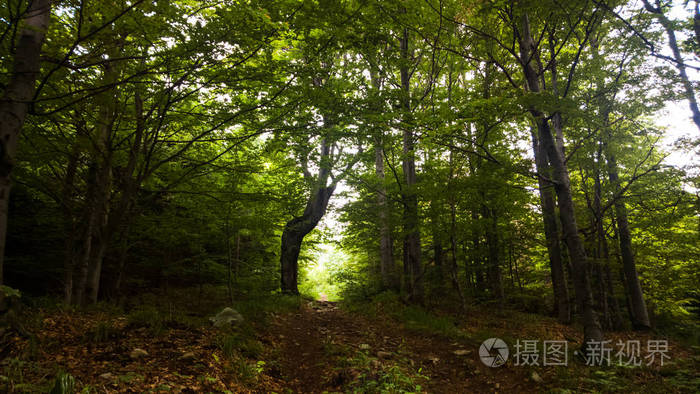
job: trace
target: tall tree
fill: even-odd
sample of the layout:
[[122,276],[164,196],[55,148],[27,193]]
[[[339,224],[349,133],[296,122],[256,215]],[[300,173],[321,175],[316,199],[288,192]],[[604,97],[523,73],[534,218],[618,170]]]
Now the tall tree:
[[40,70],[41,51],[48,27],[51,11],[51,5],[49,0],[35,0],[29,1],[21,17],[11,21],[17,25],[7,28],[19,30],[16,43],[11,47],[14,54],[12,69],[9,81],[3,90],[0,100],[0,286],[3,282],[3,265],[7,232],[8,206],[10,195],[12,169],[14,165],[19,136],[35,95],[36,83]]
[[[596,312],[593,307],[591,288],[588,273],[588,263],[586,253],[578,231],[569,174],[566,163],[566,157],[561,147],[557,144],[547,116],[538,108],[531,106],[529,110],[535,120],[538,130],[538,139],[546,152],[552,169],[552,178],[557,196],[559,215],[573,269],[572,276],[578,306],[582,315],[582,323],[584,327],[584,344],[602,341],[603,335]],[[543,70],[536,67],[539,58],[538,49],[531,33],[530,23],[527,13],[523,13],[521,19],[521,28],[519,32],[520,58],[528,89],[531,93],[539,93],[543,91],[540,81],[540,76]]]
[[[415,138],[411,110],[411,85],[409,68],[411,63],[410,38],[408,27],[402,27],[400,35],[400,56],[401,62],[399,67],[401,92],[401,106],[403,111],[402,128],[403,145],[402,146],[403,160],[402,164],[405,184],[402,198],[404,207],[404,252],[403,257],[406,286],[410,299],[414,302],[423,303],[423,269],[421,261],[421,246],[417,187]],[[404,8],[403,13],[407,13]]]

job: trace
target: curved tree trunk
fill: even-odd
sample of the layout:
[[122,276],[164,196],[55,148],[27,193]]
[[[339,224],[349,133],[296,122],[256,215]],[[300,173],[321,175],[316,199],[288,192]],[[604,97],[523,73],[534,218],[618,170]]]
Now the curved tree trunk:
[[321,187],[312,193],[302,216],[294,218],[287,223],[284,228],[281,240],[281,288],[282,292],[292,294],[299,294],[297,285],[298,275],[298,259],[303,239],[307,234],[313,230],[326,212],[328,203],[335,189],[335,185],[327,187]]

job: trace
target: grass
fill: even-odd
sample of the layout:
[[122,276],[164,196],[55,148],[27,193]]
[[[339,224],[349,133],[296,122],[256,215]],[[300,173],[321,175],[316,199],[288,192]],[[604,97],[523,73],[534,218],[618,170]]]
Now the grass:
[[451,318],[436,315],[431,313],[420,307],[413,306],[409,306],[395,313],[395,317],[404,323],[405,327],[411,330],[428,333],[441,335],[450,338],[456,338],[464,336],[463,332],[457,328],[455,321]]
[[402,303],[398,294],[391,292],[383,292],[369,299],[361,300],[357,299],[343,302],[341,306],[345,309],[353,313],[361,314],[373,319],[383,316],[388,316],[397,321],[403,323],[407,329],[424,333],[441,335],[446,337],[455,339],[464,337],[465,333],[458,328],[456,319],[454,317],[438,315],[429,311],[422,307],[413,305],[406,305]]
[[396,364],[383,364],[366,352],[360,351],[353,357],[344,359],[341,363],[337,374],[349,391],[357,393],[419,393],[423,391],[422,386],[429,378],[421,373],[422,369],[413,370],[407,359],[399,359]]
[[245,319],[255,324],[266,324],[270,313],[284,313],[296,311],[301,307],[301,297],[297,296],[278,294],[272,295],[262,295],[238,300],[234,301],[233,307],[246,318]]

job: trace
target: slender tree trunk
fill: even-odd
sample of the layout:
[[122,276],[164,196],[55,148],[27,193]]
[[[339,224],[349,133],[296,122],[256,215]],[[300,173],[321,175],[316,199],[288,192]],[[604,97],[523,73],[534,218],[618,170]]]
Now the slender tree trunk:
[[536,111],[533,115],[538,118],[540,139],[545,145],[553,170],[553,179],[555,183],[555,189],[559,203],[559,210],[563,233],[567,241],[572,268],[572,278],[576,295],[583,321],[584,329],[584,343],[602,340],[602,331],[596,314],[593,308],[590,283],[587,271],[587,259],[583,245],[578,233],[578,227],[576,221],[568,171],[562,154],[557,148],[546,120],[540,112]]
[[125,274],[125,269],[126,261],[128,257],[129,245],[129,237],[131,226],[130,215],[126,220],[121,236],[121,242],[118,261],[117,272],[116,278],[114,284],[114,295],[118,298],[122,293],[122,284],[124,280]]
[[497,218],[494,211],[482,203],[482,215],[486,222],[485,231],[488,253],[487,257],[488,263],[486,270],[487,279],[490,292],[493,299],[503,300],[504,296],[502,282],[502,277],[501,273],[499,248],[500,248],[497,225]]
[[606,153],[609,181],[614,185],[617,197],[614,203],[614,207],[617,223],[620,251],[625,278],[627,291],[629,292],[631,311],[631,319],[634,330],[647,330],[651,327],[648,313],[637,271],[632,248],[626,205],[620,194],[621,189],[616,159],[609,146]]
[[[584,344],[602,341],[603,335],[596,313],[593,306],[590,283],[587,271],[587,258],[582,241],[579,236],[570,184],[570,179],[564,154],[558,147],[546,116],[539,110],[531,107],[530,112],[537,122],[538,130],[538,139],[547,153],[552,170],[552,176],[559,206],[559,214],[563,232],[568,248],[573,270],[572,277],[578,305],[581,311],[584,330]],[[530,33],[529,21],[525,13],[522,19],[522,30],[520,46],[522,63],[528,88],[534,93],[539,93],[541,89],[538,79],[538,74],[533,65],[532,56],[537,55],[535,44]]]
[[229,204],[228,208],[225,221],[225,235],[226,239],[227,259],[227,267],[228,265],[227,274],[227,285],[229,298],[229,302],[233,305],[234,299],[233,300],[232,277],[232,250],[230,236],[231,238],[230,229],[230,217],[231,209]]
[[470,255],[471,257],[471,270],[474,275],[474,287],[477,294],[481,294],[485,289],[484,282],[484,278],[481,260],[481,250],[482,248],[481,235],[479,227],[479,216],[476,209],[472,209],[471,213],[472,227],[472,247]]
[[[106,94],[98,123],[98,132],[96,144],[96,163],[97,169],[95,181],[95,190],[93,212],[95,220],[93,229],[95,233],[91,238],[92,242],[97,244],[91,246],[91,252],[88,270],[88,276],[86,293],[89,297],[88,301],[95,304],[98,298],[103,259],[111,237],[112,230],[110,220],[110,197],[112,189],[112,157],[111,136],[115,117],[114,94]],[[112,81],[116,76],[109,66],[105,74],[105,80]]]
[[431,201],[430,204],[431,228],[433,243],[433,253],[435,268],[437,272],[438,287],[441,292],[443,290],[445,277],[444,266],[444,250],[442,242],[442,237],[440,229],[439,211],[438,210],[436,201]]
[[[375,173],[377,177],[377,206],[379,222],[380,242],[380,265],[379,269],[382,280],[382,286],[386,289],[398,290],[399,288],[394,260],[393,241],[390,223],[389,206],[387,202],[387,192],[385,180],[384,145],[382,128],[378,125],[373,125],[374,139],[375,167]],[[374,65],[370,65],[370,72],[372,87],[377,95],[377,98],[372,102],[371,107],[373,113],[379,115],[382,111],[382,106],[379,97],[382,87],[382,80],[379,75],[379,71]]]
[[129,158],[125,170],[122,174],[121,181],[122,188],[121,195],[116,207],[109,216],[106,230],[106,234],[109,239],[115,234],[119,227],[123,227],[122,234],[122,243],[118,263],[118,270],[114,285],[115,294],[120,294],[122,281],[125,274],[124,269],[128,254],[129,247],[128,242],[128,238],[131,226],[131,215],[128,214],[134,207],[134,200],[144,176],[137,173],[136,169],[140,153],[145,149],[146,145],[144,140],[145,128],[146,128],[143,107],[143,101],[139,90],[136,90],[134,98],[134,104],[136,123],[136,128],[133,141],[130,147],[129,154]]
[[599,252],[599,256],[603,263],[601,270],[600,278],[604,285],[605,293],[607,294],[606,305],[606,311],[609,315],[607,320],[609,327],[617,329],[621,327],[621,314],[619,304],[615,295],[610,270],[610,255],[608,243],[603,223],[602,200],[602,188],[600,171],[600,167],[602,160],[602,143],[597,153],[596,167],[595,172],[594,201],[593,205],[595,213],[595,222],[597,237],[597,248]]
[[[458,294],[460,301],[460,305],[463,312],[466,308],[466,302],[464,293],[459,283],[457,268],[458,268],[457,257],[456,222],[456,205],[453,199],[450,199],[450,206],[451,211],[450,218],[450,243],[451,257],[450,272],[453,290]],[[469,281],[467,279],[467,286],[469,285]]]
[[92,254],[93,238],[99,217],[98,208],[98,201],[96,197],[97,170],[93,162],[88,171],[86,200],[85,213],[85,227],[83,233],[81,257],[78,267],[78,277],[75,289],[75,296],[73,300],[76,305],[84,305],[89,273],[90,259]]
[[104,257],[109,243],[107,239],[100,238],[99,241],[98,246],[95,250],[92,265],[90,272],[88,285],[89,291],[89,302],[93,304],[97,302],[99,294],[101,275]]
[[402,63],[400,69],[400,73],[402,92],[402,106],[404,111],[403,138],[403,169],[406,185],[403,198],[404,206],[404,269],[407,275],[406,280],[407,288],[410,300],[417,303],[423,303],[423,276],[421,260],[421,246],[419,224],[418,198],[416,188],[417,181],[415,163],[415,138],[412,130],[410,98],[409,54],[408,29],[404,28],[400,44]]
[[393,244],[391,230],[389,222],[389,209],[386,196],[384,156],[381,142],[378,138],[375,144],[375,170],[378,180],[377,203],[380,232],[380,269],[383,287],[387,289],[396,289],[397,287],[393,251]]
[[514,254],[513,249],[513,244],[511,239],[511,243],[509,249],[510,256],[514,266],[517,283],[521,294],[522,294],[523,290],[523,286],[520,277],[518,265],[518,260]]
[[76,175],[79,155],[78,143],[74,143],[68,162],[66,169],[66,173],[63,184],[62,201],[63,199],[63,214],[65,238],[64,249],[64,302],[67,306],[71,304],[73,295],[73,279],[75,259],[75,236],[77,229],[76,221],[74,217],[75,212],[74,201],[75,175]]
[[19,136],[36,91],[35,83],[40,71],[40,57],[50,17],[50,0],[32,0],[19,28],[17,44],[14,48],[14,60],[10,77],[0,99],[0,285],[4,284],[3,267],[7,229],[8,210],[11,185],[11,175],[15,160]]
[[533,149],[538,180],[540,199],[544,228],[545,239],[548,251],[554,298],[558,319],[563,324],[571,324],[571,313],[569,305],[569,297],[567,284],[562,259],[561,246],[559,240],[559,233],[556,215],[556,205],[554,193],[554,185],[550,182],[551,174],[547,158],[547,154],[540,143],[535,130],[532,131]]

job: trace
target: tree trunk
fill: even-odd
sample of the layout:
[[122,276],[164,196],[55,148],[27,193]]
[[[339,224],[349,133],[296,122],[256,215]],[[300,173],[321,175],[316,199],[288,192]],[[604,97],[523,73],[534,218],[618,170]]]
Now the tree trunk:
[[438,288],[441,292],[443,290],[445,277],[444,276],[444,250],[442,242],[442,237],[440,229],[439,216],[439,212],[437,208],[437,201],[431,201],[430,204],[431,228],[433,243],[433,253],[435,268],[437,272]]
[[[584,346],[589,343],[602,341],[603,335],[593,304],[590,283],[587,271],[587,259],[583,244],[579,236],[570,184],[570,180],[565,157],[562,151],[558,147],[546,116],[539,110],[535,108],[530,108],[530,112],[537,122],[538,130],[538,138],[547,154],[552,170],[552,176],[559,206],[559,212],[562,229],[566,241],[573,270],[572,275],[576,297],[582,316],[584,331]],[[538,78],[538,73],[535,69],[531,57],[537,55],[535,44],[530,33],[530,28],[527,15],[523,13],[520,52],[522,65],[529,90],[538,94],[541,90]]]
[[126,220],[121,236],[121,244],[119,254],[119,258],[117,268],[117,273],[116,278],[114,282],[114,296],[119,297],[122,293],[122,284],[124,280],[125,274],[125,269],[126,261],[128,256],[129,244],[129,237],[131,225],[130,215]]
[[[91,246],[88,267],[88,275],[85,292],[89,297],[88,301],[96,304],[98,295],[103,261],[111,236],[114,224],[110,222],[110,197],[112,189],[112,154],[111,139],[114,117],[114,95],[106,95],[99,121],[95,155],[98,157],[95,159],[98,169],[96,173],[94,201],[92,212],[94,221],[93,226],[94,235],[91,236],[91,242],[97,244]],[[109,68],[105,76],[109,80],[113,77]],[[120,221],[126,212],[120,212]],[[113,215],[112,221],[116,219]]]
[[561,246],[559,240],[559,233],[556,215],[556,206],[553,185],[549,180],[551,175],[547,158],[547,153],[544,151],[535,131],[532,131],[533,149],[537,173],[540,198],[544,227],[544,233],[548,251],[555,305],[559,322],[563,324],[571,324],[571,313],[569,305],[569,297],[567,284],[562,259]]
[[627,210],[625,202],[619,194],[621,190],[616,159],[612,152],[609,148],[606,153],[608,172],[610,182],[615,188],[617,198],[614,203],[615,217],[616,215],[621,258],[625,277],[626,285],[630,299],[631,320],[634,329],[639,330],[647,330],[651,327],[647,309],[637,271],[631,244],[631,237],[627,215]]
[[[101,275],[104,257],[109,244],[109,239],[105,234],[101,234],[98,243],[97,248],[93,248],[94,254],[89,272],[88,290],[89,302],[93,304],[97,302],[99,294]],[[104,230],[105,225],[102,226]]]
[[404,207],[404,270],[406,274],[406,285],[409,297],[412,302],[423,303],[423,276],[421,260],[421,246],[419,224],[418,198],[416,188],[417,181],[415,163],[415,144],[411,121],[409,66],[408,29],[404,27],[400,45],[402,62],[400,69],[400,73],[402,92],[402,106],[404,111],[403,138],[403,169],[405,180],[405,187],[403,199]]
[[129,246],[128,240],[131,224],[131,217],[130,212],[134,206],[134,200],[144,176],[136,171],[140,153],[145,146],[144,137],[146,130],[144,113],[143,108],[143,101],[139,91],[136,90],[134,98],[134,104],[136,123],[136,128],[129,152],[129,158],[125,169],[122,173],[120,180],[122,186],[121,195],[116,207],[109,216],[105,233],[109,241],[121,226],[122,241],[118,262],[117,275],[114,284],[114,290],[117,295],[121,293],[121,285],[125,274],[124,268],[128,255]]
[[75,259],[75,236],[77,229],[76,221],[74,217],[74,199],[75,177],[77,169],[79,154],[78,144],[74,143],[72,151],[70,155],[66,169],[66,173],[63,184],[62,198],[63,202],[63,216],[65,237],[64,250],[64,302],[67,306],[71,304],[73,295],[73,279]]
[[75,304],[80,305],[84,304],[89,274],[90,259],[92,254],[93,238],[98,219],[98,203],[96,195],[97,170],[93,162],[88,171],[86,202],[84,220],[86,224],[83,232],[82,249],[82,253],[79,265],[78,278],[75,289],[75,296],[73,300]]
[[320,187],[312,193],[302,216],[294,218],[287,223],[282,234],[281,245],[281,288],[282,292],[292,294],[299,294],[297,285],[298,281],[298,259],[303,239],[308,233],[314,229],[325,213],[327,208],[328,202],[334,191],[336,185],[332,185],[327,187]]
[[[451,257],[450,272],[453,289],[459,295],[461,309],[464,311],[466,308],[466,302],[464,293],[459,283],[457,269],[458,266],[457,261],[457,252],[456,229],[456,204],[452,196],[450,199],[450,243]],[[450,180],[452,177],[452,167],[451,168]],[[450,158],[452,159],[452,152]],[[467,280],[467,282],[467,287],[469,284]],[[451,160],[451,167],[452,165],[452,160]]]
[[482,203],[482,215],[486,221],[485,231],[488,253],[488,264],[486,270],[487,280],[492,299],[503,300],[504,296],[502,283],[499,247],[500,249],[497,225],[497,218],[494,211]]
[[17,150],[18,139],[26,117],[35,94],[35,84],[40,71],[40,57],[50,17],[50,0],[32,0],[19,29],[17,44],[14,49],[14,60],[10,77],[0,100],[0,285],[4,284],[3,267],[7,229],[8,210],[11,185],[11,175]]
[[619,304],[615,295],[610,270],[610,255],[608,243],[603,223],[602,200],[602,186],[599,166],[601,165],[602,157],[602,144],[597,152],[595,174],[594,199],[593,206],[595,213],[595,222],[597,238],[597,248],[599,256],[603,263],[601,267],[600,280],[602,281],[604,290],[607,296],[606,303],[606,313],[608,313],[608,318],[606,321],[611,328],[620,328],[621,324],[621,314]]
[[380,232],[380,271],[382,280],[382,284],[385,289],[396,289],[397,287],[393,253],[393,244],[391,231],[388,214],[389,207],[387,203],[385,180],[385,174],[383,148],[380,140],[378,137],[375,146],[375,169],[378,180],[377,200],[377,204]]

